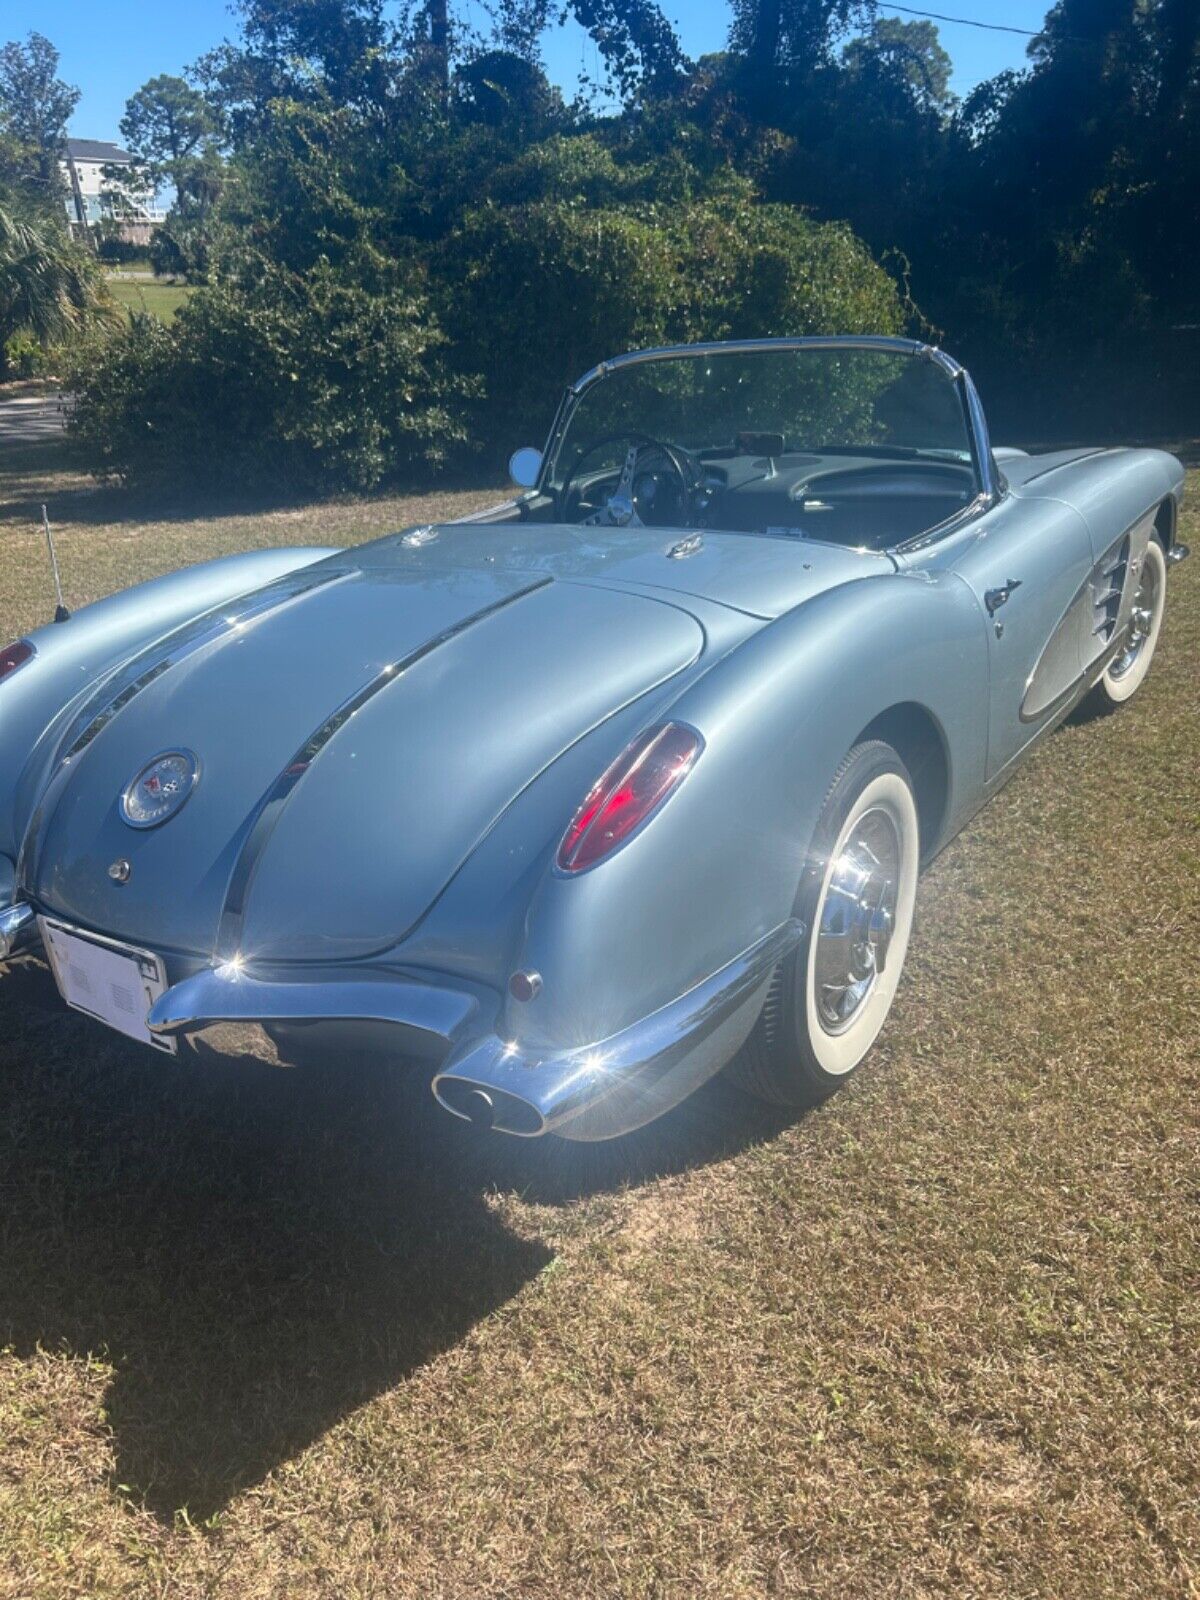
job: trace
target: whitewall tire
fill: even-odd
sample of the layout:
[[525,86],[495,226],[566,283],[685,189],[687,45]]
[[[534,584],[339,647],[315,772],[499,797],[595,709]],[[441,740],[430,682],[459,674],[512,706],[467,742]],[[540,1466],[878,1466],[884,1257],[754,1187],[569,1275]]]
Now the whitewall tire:
[[1122,645],[1093,691],[1101,707],[1117,707],[1132,697],[1149,671],[1160,633],[1165,606],[1167,566],[1164,550],[1156,535],[1152,535],[1142,558],[1128,631]]
[[811,845],[795,909],[806,930],[799,948],[774,973],[758,1023],[730,1071],[735,1082],[764,1099],[796,1106],[825,1099],[853,1072],[874,1043],[890,1011],[905,961],[912,925],[920,855],[919,823],[911,779],[895,749],[874,739],[852,748],[832,780]]
[[[803,973],[803,993],[809,1048],[823,1072],[840,1078],[853,1070],[873,1044],[891,1007],[905,959],[913,917],[919,857],[919,822],[910,786],[897,772],[884,772],[867,784],[853,804],[828,859],[814,916],[814,936],[809,939]],[[859,959],[843,956],[840,947],[858,935]],[[887,938],[886,956],[880,961],[881,940]],[[870,921],[887,924],[873,931]],[[854,908],[847,918],[845,903]]]

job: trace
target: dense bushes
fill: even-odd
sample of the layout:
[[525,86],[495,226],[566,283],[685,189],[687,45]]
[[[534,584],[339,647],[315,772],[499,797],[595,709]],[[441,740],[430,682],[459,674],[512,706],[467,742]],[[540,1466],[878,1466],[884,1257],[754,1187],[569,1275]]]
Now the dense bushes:
[[[357,150],[330,168],[345,119],[322,122],[308,111],[276,123],[252,177],[257,191],[237,225],[228,224],[209,282],[197,290],[169,330],[136,317],[129,329],[76,364],[74,428],[98,471],[133,484],[223,481],[318,490],[367,488],[473,459],[496,471],[514,444],[543,437],[562,387],[603,356],[648,343],[739,335],[898,329],[902,315],[894,284],[844,225],[815,223],[793,208],[759,204],[750,185],[725,173],[706,181],[620,162],[592,138],[554,138],[490,173],[482,203],[466,209],[441,241],[419,251],[382,206],[365,204]],[[377,176],[386,192],[406,192],[394,169]],[[656,198],[675,186],[675,204]],[[285,191],[289,206],[270,205]]]
[[[198,61],[186,81],[157,76],[133,97],[123,124],[145,177],[173,173],[178,200],[154,244],[155,264],[201,287],[174,333],[132,329],[78,366],[78,426],[99,469],[136,481],[186,474],[357,488],[473,456],[495,467],[513,442],[540,434],[562,384],[606,353],[659,340],[913,326],[972,365],[997,432],[1014,440],[1187,428],[1200,410],[1195,196],[1200,175],[1200,33],[1187,0],[1056,0],[1021,72],[1003,72],[959,101],[935,26],[879,16],[873,0],[734,0],[728,50],[687,63],[654,0],[566,0],[560,9],[505,0],[480,34],[457,0],[418,0],[397,9],[371,0],[234,0],[241,34]],[[572,14],[593,38],[622,104],[567,103],[545,78],[539,44],[553,17]],[[73,99],[68,91],[52,138],[19,153],[18,166],[48,160]],[[0,179],[8,138],[0,105]]]
[[438,335],[422,293],[391,272],[372,284],[338,277],[321,265],[301,278],[263,263],[254,291],[215,283],[197,290],[169,329],[147,316],[135,315],[126,331],[78,361],[71,380],[77,397],[72,425],[98,471],[135,485],[222,484],[318,489],[371,487],[385,477],[407,475],[439,467],[462,436],[460,413],[464,385],[442,371]]
[[740,193],[671,208],[605,206],[593,209],[571,201],[546,200],[506,207],[492,205],[470,212],[438,261],[445,325],[453,337],[455,361],[482,378],[481,398],[474,410],[477,430],[496,462],[515,444],[541,439],[563,387],[599,359],[633,347],[695,339],[898,329],[902,318],[894,284],[844,226],[814,224],[792,208],[757,205],[749,194]]
[[243,5],[246,49],[217,54],[204,68],[211,109],[231,154],[201,222],[177,213],[158,237],[158,258],[185,270],[198,289],[167,332],[138,322],[75,366],[75,429],[99,471],[132,483],[195,481],[358,490],[458,463],[499,471],[512,445],[543,438],[562,387],[599,359],[640,345],[734,336],[900,330],[905,314],[895,285],[846,223],[817,221],[797,206],[769,203],[733,139],[713,135],[664,81],[638,114],[596,119],[564,105],[531,59],[493,49],[432,76],[424,46],[380,33],[380,12],[336,4],[319,16],[285,1]]

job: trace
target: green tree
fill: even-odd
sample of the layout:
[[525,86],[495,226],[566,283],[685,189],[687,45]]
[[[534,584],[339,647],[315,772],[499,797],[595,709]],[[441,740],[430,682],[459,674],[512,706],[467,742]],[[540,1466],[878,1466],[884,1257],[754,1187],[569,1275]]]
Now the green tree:
[[549,82],[544,71],[536,61],[508,50],[485,50],[472,55],[461,64],[454,76],[455,110],[462,121],[506,131],[522,142],[546,135],[563,122],[565,111],[560,93]]
[[24,44],[12,40],[0,48],[0,126],[6,137],[9,181],[28,189],[46,205],[58,198],[62,188],[60,161],[64,153],[67,123],[81,93],[58,77],[59,52],[41,33],[31,32]]
[[953,63],[940,41],[937,26],[929,20],[907,21],[892,17],[876,17],[865,34],[848,42],[842,52],[843,67],[882,99],[897,93],[907,99],[915,109],[946,117],[955,103],[950,84]]
[[128,149],[155,184],[167,180],[179,187],[185,182],[189,165],[217,135],[217,120],[214,109],[199,91],[178,76],[160,75],[149,80],[127,102],[120,129]]
[[210,248],[207,220],[222,192],[226,170],[218,144],[220,121],[216,109],[201,92],[177,76],[160,75],[146,82],[128,102],[119,127],[135,161],[136,180],[150,194],[169,184],[174,188],[174,201],[167,220],[152,242],[152,256],[158,269],[197,278],[207,270]]
[[539,68],[539,42],[546,29],[571,14],[596,42],[609,78],[629,102],[676,88],[686,65],[674,30],[655,0],[498,0],[492,14],[491,38],[479,39],[467,0],[418,0],[402,9],[400,22],[394,22],[380,0],[236,0],[242,27],[242,41],[210,52],[195,66],[196,75],[210,101],[228,117],[235,144],[240,145],[263,131],[278,100],[331,104],[367,116],[390,129],[398,123],[420,120],[426,140],[452,116],[457,71],[482,54],[500,52]]
[[781,66],[812,70],[831,58],[836,41],[855,28],[873,20],[876,0],[733,0],[730,45],[735,54],[745,58],[755,71],[770,71]]

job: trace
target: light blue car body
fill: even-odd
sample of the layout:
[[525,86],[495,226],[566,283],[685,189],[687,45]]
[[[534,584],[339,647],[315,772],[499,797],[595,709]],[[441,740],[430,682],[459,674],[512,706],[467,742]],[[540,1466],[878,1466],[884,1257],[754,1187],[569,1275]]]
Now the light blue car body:
[[[990,483],[961,514],[910,547],[865,552],[808,539],[707,531],[682,558],[669,531],[526,521],[527,495],[474,520],[388,536],[352,550],[270,550],[204,564],[111,597],[28,636],[37,655],[0,685],[0,906],[16,943],[37,939],[33,912],[161,955],[171,984],[149,1017],[155,1031],[195,1044],[237,1024],[267,1035],[285,1058],[293,1046],[351,1061],[359,1046],[422,1065],[447,1109],[486,1117],[502,1131],[599,1139],[636,1127],[678,1101],[733,1056],[752,1027],[773,967],[801,938],[794,902],[814,827],[838,763],[867,730],[889,737],[915,774],[924,857],[936,853],[1103,672],[1126,626],[1132,588],[1114,558],[1136,558],[1154,532],[1172,548],[1184,473],[1177,459],[1153,449],[992,452],[969,378],[957,370]],[[621,848],[585,873],[559,871],[555,852],[582,795],[637,733],[669,717],[700,731],[704,751],[679,789]],[[117,805],[133,773],[162,750],[194,750],[202,773],[192,798],[166,826],[134,832]],[[509,994],[512,973],[537,974],[532,999]],[[1011,584],[1003,610],[990,615],[984,596]]]

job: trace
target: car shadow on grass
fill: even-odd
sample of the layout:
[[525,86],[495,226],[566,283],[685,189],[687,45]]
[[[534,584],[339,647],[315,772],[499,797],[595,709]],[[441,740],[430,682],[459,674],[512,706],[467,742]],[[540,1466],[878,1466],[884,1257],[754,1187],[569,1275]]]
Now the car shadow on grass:
[[553,1258],[545,1242],[514,1233],[486,1200],[498,1185],[550,1206],[713,1159],[771,1134],[783,1120],[718,1084],[639,1135],[599,1147],[501,1139],[455,1121],[435,1106],[425,1076],[376,1068],[281,1071],[246,1057],[183,1067],[64,1011],[42,964],[23,960],[0,983],[0,1342],[26,1357],[41,1349],[100,1357],[114,1368],[104,1409],[114,1448],[113,1483],[167,1522],[184,1506],[194,1522],[208,1517],[365,1402],[397,1385],[517,1295]]

